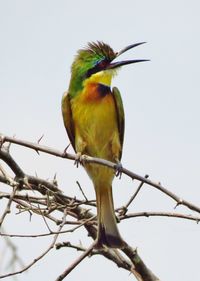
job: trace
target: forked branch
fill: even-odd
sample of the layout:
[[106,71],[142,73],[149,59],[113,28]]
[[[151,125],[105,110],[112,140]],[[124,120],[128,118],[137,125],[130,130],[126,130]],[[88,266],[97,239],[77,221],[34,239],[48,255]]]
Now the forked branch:
[[[1,228],[0,236],[13,237],[27,239],[44,237],[53,235],[53,240],[47,249],[26,266],[18,271],[5,274],[0,276],[1,279],[21,273],[29,269],[37,262],[46,256],[50,250],[56,247],[57,250],[64,247],[73,248],[83,253],[57,277],[56,281],[62,280],[87,256],[101,255],[115,263],[117,266],[125,269],[132,273],[138,281],[159,281],[158,277],[156,277],[146,265],[136,250],[128,245],[123,249],[110,249],[106,248],[100,249],[95,248],[97,232],[97,226],[96,215],[92,211],[96,206],[95,200],[89,200],[84,193],[80,183],[77,182],[82,199],[65,195],[62,190],[54,180],[50,181],[39,178],[36,176],[28,175],[18,164],[13,158],[9,150],[4,147],[5,143],[12,143],[32,149],[38,152],[43,152],[55,156],[72,160],[76,160],[76,155],[70,154],[65,149],[63,152],[40,144],[39,142],[35,143],[29,142],[6,136],[0,135],[0,158],[4,164],[8,166],[13,172],[14,176],[9,175],[3,165],[0,165],[0,182],[12,188],[11,193],[0,191],[0,198],[8,201],[4,211],[0,218],[0,226],[3,224],[7,216],[12,210],[13,204],[19,210],[19,214],[23,212],[28,212],[30,216],[35,215],[42,216],[43,220],[47,227],[48,233],[31,234],[27,233],[22,234],[12,233],[4,233]],[[159,183],[150,180],[147,175],[143,177],[132,172],[123,167],[121,171],[132,179],[139,181],[138,187],[128,201],[123,206],[116,209],[116,215],[119,221],[136,217],[146,217],[157,216],[186,219],[187,220],[192,220],[198,223],[200,219],[198,215],[183,214],[175,212],[151,212],[129,213],[129,207],[132,203],[145,184],[159,190],[167,196],[175,200],[176,205],[183,205],[189,209],[194,211],[200,213],[199,207],[181,198],[164,187]],[[69,232],[73,232],[80,228],[84,228],[89,236],[94,241],[88,249],[81,245],[73,245],[69,242],[65,242],[56,244],[58,236]],[[90,163],[104,165],[112,169],[116,169],[116,164],[106,160],[82,155],[81,160],[85,163]],[[48,220],[59,226],[57,230],[52,230],[48,225]],[[122,255],[122,251],[126,256]]]

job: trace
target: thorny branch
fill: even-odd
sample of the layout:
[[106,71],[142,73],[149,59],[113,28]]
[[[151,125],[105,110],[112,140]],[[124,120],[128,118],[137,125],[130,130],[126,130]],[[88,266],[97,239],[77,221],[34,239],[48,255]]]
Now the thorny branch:
[[[147,184],[148,185],[153,187],[159,190],[164,193],[170,197],[175,201],[176,201],[177,205],[183,205],[194,211],[200,213],[200,207],[196,206],[193,204],[183,199],[172,192],[163,186],[162,186],[160,182],[155,182],[150,180],[146,177],[143,177],[127,169],[122,167],[119,171],[125,174],[131,178]],[[2,135],[0,135],[0,143],[2,144],[6,142],[17,144],[26,147],[30,148],[38,152],[39,151],[52,155],[62,158],[64,158],[75,161],[76,159],[76,155],[68,153],[67,153],[66,149],[62,152],[58,150],[47,147],[39,144],[21,140],[15,138]],[[86,163],[90,163],[97,164],[109,167],[115,170],[116,170],[116,163],[113,163],[107,160],[93,157],[86,155],[82,155],[81,157],[81,161]],[[9,166],[9,164],[6,160],[5,163],[6,161]]]
[[[64,194],[62,190],[58,185],[55,178],[52,182],[25,173],[13,158],[9,150],[5,147],[5,143],[12,143],[30,148],[37,152],[42,152],[62,158],[73,160],[77,159],[75,155],[67,153],[66,148],[63,152],[41,145],[39,142],[35,143],[29,142],[6,136],[0,135],[0,158],[5,165],[0,164],[0,182],[3,184],[12,188],[12,192],[4,192],[0,190],[0,199],[7,200],[6,206],[0,217],[0,233],[1,237],[36,238],[47,236],[54,236],[52,242],[48,248],[31,262],[20,270],[2,275],[0,277],[1,279],[24,272],[30,268],[37,262],[46,256],[54,247],[58,250],[64,247],[72,248],[83,253],[77,259],[58,276],[57,281],[62,280],[87,256],[101,255],[115,263],[117,266],[129,271],[140,281],[160,281],[144,263],[136,250],[128,245],[122,250],[104,248],[99,250],[94,247],[97,231],[97,226],[96,215],[92,212],[96,207],[95,201],[87,198],[79,182],[77,183],[83,199],[74,198]],[[164,187],[159,183],[150,180],[147,175],[143,177],[132,172],[122,167],[121,171],[132,179],[139,181],[138,187],[129,200],[122,206],[116,209],[116,215],[120,221],[136,217],[146,217],[157,216],[186,219],[194,221],[198,223],[200,220],[200,215],[188,215],[175,212],[151,212],[129,213],[129,207],[145,184],[149,186],[157,189],[174,200],[177,206],[182,205],[200,214],[200,208],[189,202],[181,198]],[[13,212],[14,207],[18,209],[18,214],[25,212],[31,215],[41,215],[48,229],[46,233],[35,234],[23,233],[25,234],[9,233],[3,232],[1,227],[6,219],[7,215]],[[89,248],[79,245],[74,245],[69,242],[56,243],[58,236],[70,232],[74,232],[79,228],[85,228],[87,233],[94,241]],[[104,165],[112,169],[116,169],[116,164],[106,160],[91,157],[83,155],[80,160],[84,162]],[[57,230],[52,230],[47,223],[50,221],[59,226]],[[8,166],[14,174],[14,176],[8,174],[4,166]],[[124,252],[126,257],[120,253]]]

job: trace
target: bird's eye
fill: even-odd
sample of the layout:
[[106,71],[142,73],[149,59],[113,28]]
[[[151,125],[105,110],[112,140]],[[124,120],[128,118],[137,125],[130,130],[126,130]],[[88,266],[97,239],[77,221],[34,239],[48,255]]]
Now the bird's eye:
[[86,75],[87,78],[96,73],[102,70],[106,69],[106,67],[109,63],[109,60],[105,59],[100,61],[93,67],[94,68],[89,69]]
[[108,60],[105,59],[105,60],[100,61],[98,64],[99,69],[104,69],[108,64],[109,63]]

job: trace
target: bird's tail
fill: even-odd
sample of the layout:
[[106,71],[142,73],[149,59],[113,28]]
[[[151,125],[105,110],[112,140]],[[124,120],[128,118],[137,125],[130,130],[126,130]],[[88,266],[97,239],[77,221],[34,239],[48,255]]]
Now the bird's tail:
[[97,202],[97,208],[98,224],[97,243],[97,247],[101,248],[103,244],[104,245],[105,245],[112,248],[123,248],[125,245],[125,243],[121,237],[117,227],[113,201],[112,190],[112,186],[110,185],[97,184],[95,187]]

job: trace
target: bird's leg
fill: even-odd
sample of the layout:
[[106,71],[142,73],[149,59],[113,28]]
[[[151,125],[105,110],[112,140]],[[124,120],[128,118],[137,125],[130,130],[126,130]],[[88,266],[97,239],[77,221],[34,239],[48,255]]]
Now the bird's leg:
[[78,169],[79,164],[81,164],[81,156],[82,156],[81,152],[77,152],[75,156],[74,166],[75,165]]
[[74,165],[76,165],[77,168],[80,165],[78,164],[82,164],[82,156],[85,150],[87,144],[86,143],[82,138],[83,137],[79,136],[76,141],[76,149],[77,153],[76,153]]
[[120,180],[121,179],[122,173],[122,169],[123,167],[120,161],[118,160],[120,159],[115,159],[116,163],[115,168],[115,174],[117,178],[118,176]]
[[122,171],[122,165],[119,159],[120,156],[121,146],[119,139],[119,137],[118,133],[115,132],[113,135],[111,142],[111,149],[113,157],[114,162],[116,163],[115,168],[115,175],[121,179]]

